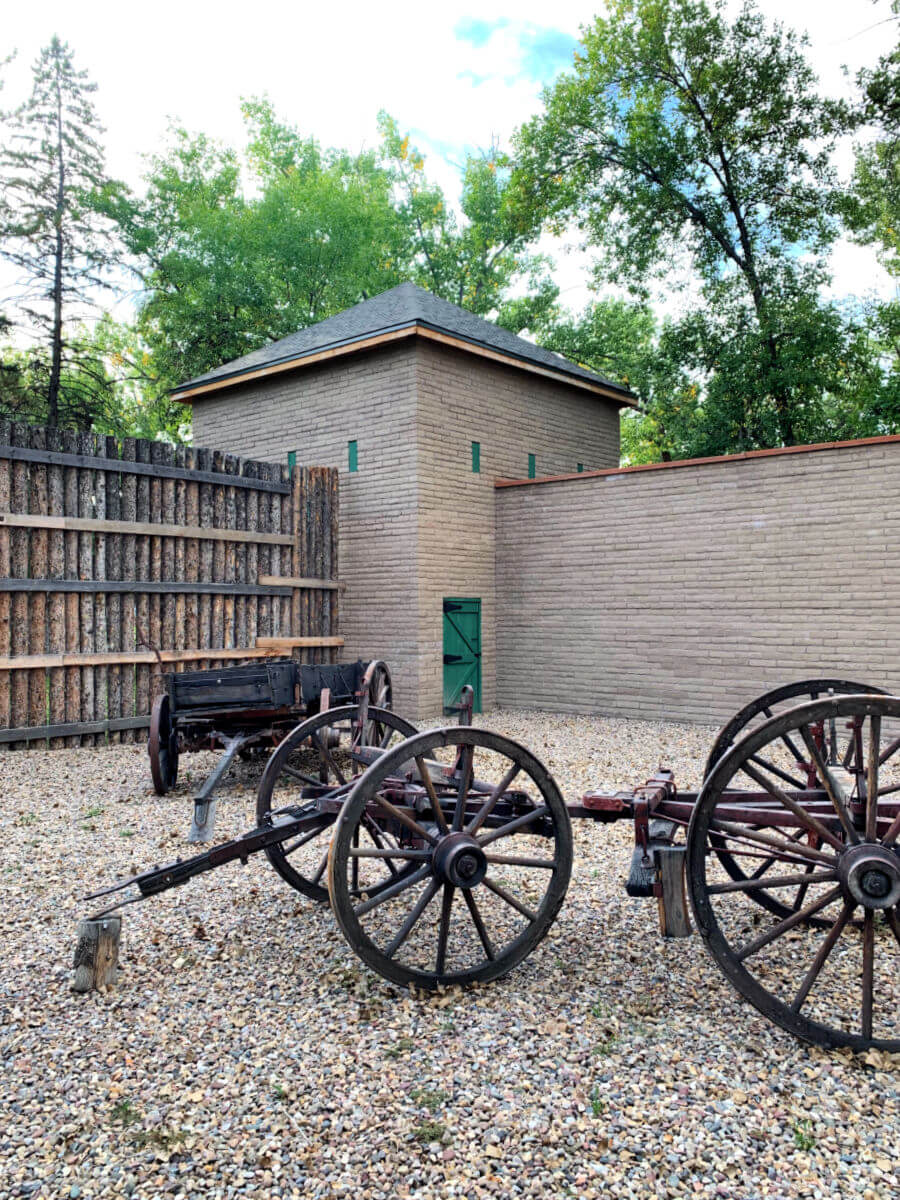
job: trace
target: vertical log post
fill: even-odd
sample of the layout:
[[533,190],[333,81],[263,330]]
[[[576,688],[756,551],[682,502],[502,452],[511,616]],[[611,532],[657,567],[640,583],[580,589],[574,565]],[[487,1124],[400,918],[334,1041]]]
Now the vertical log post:
[[[80,651],[92,652],[97,649],[95,641],[95,609],[94,596],[90,593],[80,594]],[[90,519],[95,519],[94,472],[86,467],[80,467],[78,473],[78,516]],[[95,718],[95,673],[93,667],[81,667],[80,671],[81,677],[81,707],[79,719],[83,722],[93,722]],[[94,535],[89,532],[78,532],[78,578],[85,580],[94,580]],[[88,458],[95,453],[93,434],[80,432],[77,436],[79,454]],[[80,744],[84,746],[95,746],[98,738],[93,734],[82,734]]]
[[[127,598],[117,593],[106,595],[106,620],[105,641],[108,652],[122,651],[122,614],[123,598],[127,603]],[[106,712],[109,719],[114,720],[123,716],[122,667],[110,666],[107,670],[107,699]],[[106,537],[106,579],[118,581],[122,580],[122,535],[109,533]],[[111,471],[106,473],[106,506],[107,518],[112,521],[121,521],[122,490],[120,474]],[[120,458],[120,448],[116,438],[110,436],[105,439],[104,453],[107,458],[116,459]],[[110,743],[118,743],[123,739],[120,731],[112,731],[107,735]]]
[[[30,624],[28,594],[13,592],[11,602],[10,650],[12,657],[28,654]],[[10,727],[28,725],[29,677],[28,670],[10,671]],[[10,564],[12,577],[23,579],[29,576],[29,530],[13,528],[10,534]],[[28,463],[14,459],[12,464],[10,498],[10,511],[20,513],[28,513]],[[12,445],[27,447],[29,443],[29,428],[18,424],[12,427]],[[27,748],[27,742],[9,743],[9,748]]]
[[[30,654],[39,655],[47,651],[47,593],[33,593],[29,599],[29,616],[28,645]],[[48,724],[47,672],[41,668],[32,668],[29,672],[27,721],[29,725],[38,726]],[[48,478],[46,465],[39,462],[30,463],[28,505],[26,512],[45,516],[48,511]],[[47,530],[33,529],[29,531],[29,578],[34,579],[45,579],[49,577],[49,540]],[[47,430],[32,426],[29,441],[30,447],[38,451],[47,449]],[[37,743],[36,748],[47,743]]]
[[[80,630],[81,625],[80,606],[81,598],[77,592],[65,593],[64,602],[64,645],[67,652],[81,651]],[[69,721],[80,721],[81,707],[81,667],[72,666],[64,668],[65,710]],[[63,493],[64,515],[69,516],[79,516],[79,474],[77,466],[66,466],[63,472]],[[80,579],[79,564],[79,532],[67,531],[63,535],[65,579]],[[79,433],[67,430],[62,432],[63,451],[74,455],[79,452]],[[81,736],[76,734],[65,738],[66,747],[81,746]]]
[[[137,644],[136,623],[137,611],[136,607],[137,599],[134,594],[124,594],[121,598],[121,617],[120,646],[125,651],[134,650]],[[137,475],[123,471],[121,479],[120,515],[123,521],[134,522],[137,518]],[[122,716],[130,717],[141,711],[136,708],[136,693],[137,673],[134,665],[122,668]],[[137,580],[137,538],[130,534],[121,537],[121,578],[126,581]],[[137,456],[137,443],[135,439],[127,438],[122,441],[121,456],[123,460],[135,461]],[[122,731],[122,741],[131,743],[137,740],[139,735],[135,730]]]
[[[9,592],[0,591],[0,655],[6,657],[10,655],[10,636],[11,596]],[[0,511],[9,511],[10,505],[11,475],[12,462],[8,459],[0,459]],[[5,672],[0,680],[0,729],[11,726],[10,713],[10,672]],[[8,527],[0,527],[0,576],[7,578],[10,574],[10,532]],[[0,443],[9,444],[11,433],[11,424],[6,420],[0,418]]]
[[[48,635],[47,648],[50,653],[61,653],[65,652],[66,595],[61,592],[53,592],[48,599]],[[51,724],[65,724],[66,712],[65,668],[60,667],[49,670],[49,718]],[[52,465],[48,468],[48,510],[51,516],[61,517],[65,515],[64,489],[64,472],[62,466]],[[61,530],[49,532],[48,573],[51,578],[60,579],[65,578],[65,533]],[[53,427],[47,430],[47,445],[50,450],[63,451],[65,447],[62,431]],[[50,738],[50,748],[63,748],[66,743],[65,737]]]

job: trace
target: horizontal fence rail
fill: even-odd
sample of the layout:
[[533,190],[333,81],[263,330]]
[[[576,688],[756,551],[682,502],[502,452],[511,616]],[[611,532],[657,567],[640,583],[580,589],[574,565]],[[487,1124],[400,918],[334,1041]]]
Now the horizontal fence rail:
[[334,661],[340,648],[337,523],[338,515],[337,470],[244,460],[212,450],[0,422],[0,745],[4,751],[44,742],[54,747],[141,740],[146,734],[151,706],[164,671],[217,667],[276,654],[293,655],[306,662]]
[[48,464],[58,466],[83,467],[94,470],[106,470],[158,478],[177,479],[200,483],[222,484],[231,487],[251,488],[256,491],[291,495],[291,483],[283,480],[241,478],[231,474],[188,468],[173,467],[162,463],[150,463],[89,455],[62,453],[12,445],[0,445],[0,459]]

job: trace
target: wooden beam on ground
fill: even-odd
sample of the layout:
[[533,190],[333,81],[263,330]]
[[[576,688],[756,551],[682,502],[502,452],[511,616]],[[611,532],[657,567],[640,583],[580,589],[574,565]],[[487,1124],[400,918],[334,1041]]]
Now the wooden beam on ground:
[[88,722],[73,722],[29,727],[0,729],[0,745],[21,740],[28,741],[73,737],[77,735],[90,734],[118,733],[147,728],[150,723],[150,716],[118,718]]

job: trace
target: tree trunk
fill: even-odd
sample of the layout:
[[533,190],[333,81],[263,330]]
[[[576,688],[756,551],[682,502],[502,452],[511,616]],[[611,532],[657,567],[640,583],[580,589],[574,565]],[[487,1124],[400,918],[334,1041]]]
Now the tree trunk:
[[768,385],[775,407],[780,438],[785,446],[795,445],[796,435],[790,394],[779,382],[779,361],[777,341],[769,323],[766,303],[761,284],[752,261],[748,258],[743,271],[749,285],[768,363],[769,380]]
[[59,425],[59,400],[62,354],[62,293],[63,255],[64,251],[63,224],[65,189],[64,147],[62,121],[62,99],[59,80],[57,75],[57,134],[58,178],[55,217],[55,248],[54,279],[52,291],[53,315],[51,337],[51,370],[48,388],[47,425],[54,426]]

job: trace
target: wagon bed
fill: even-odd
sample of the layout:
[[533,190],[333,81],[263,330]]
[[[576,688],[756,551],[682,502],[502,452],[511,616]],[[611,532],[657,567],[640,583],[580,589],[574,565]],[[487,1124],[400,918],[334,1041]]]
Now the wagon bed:
[[190,841],[207,841],[212,836],[214,816],[214,794],[237,754],[245,758],[257,750],[275,747],[297,724],[324,708],[353,703],[365,689],[373,705],[391,708],[391,683],[389,669],[381,660],[331,664],[301,664],[288,657],[214,669],[186,672],[171,672],[164,676],[164,691],[157,696],[152,709],[148,747],[152,781],[157,794],[165,794],[176,784],[180,756],[186,752],[221,749],[225,752],[194,797],[194,816],[189,837]]

